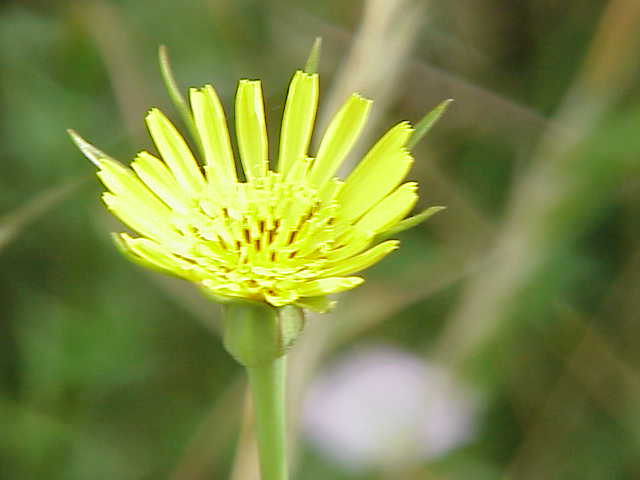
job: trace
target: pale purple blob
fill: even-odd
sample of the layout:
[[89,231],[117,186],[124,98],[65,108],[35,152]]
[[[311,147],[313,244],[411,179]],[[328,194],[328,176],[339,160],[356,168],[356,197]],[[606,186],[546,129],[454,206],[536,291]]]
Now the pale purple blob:
[[475,402],[470,390],[458,384],[444,368],[426,363],[418,357],[398,349],[378,346],[358,350],[344,356],[330,369],[319,376],[312,384],[305,403],[303,422],[307,436],[316,447],[347,467],[355,469],[382,468],[394,468],[434,458],[464,443],[473,433]]

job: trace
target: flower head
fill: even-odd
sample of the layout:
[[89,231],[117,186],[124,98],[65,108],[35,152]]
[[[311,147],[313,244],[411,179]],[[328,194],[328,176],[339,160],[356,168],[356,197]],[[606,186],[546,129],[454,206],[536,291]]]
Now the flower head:
[[240,80],[235,101],[236,134],[243,173],[236,168],[224,111],[212,85],[190,90],[190,120],[196,134],[195,143],[204,158],[201,167],[184,138],[162,112],[153,108],[146,117],[146,123],[159,155],[141,151],[128,169],[72,133],[77,145],[99,168],[98,176],[107,188],[102,198],[111,212],[139,235],[135,237],[125,233],[115,235],[118,245],[131,259],[146,266],[192,281],[220,300],[242,299],[263,302],[278,307],[290,304],[322,310],[328,306],[325,295],[354,288],[364,281],[353,274],[375,264],[399,245],[396,240],[379,241],[380,237],[394,230],[417,201],[416,182],[402,183],[414,159],[406,146],[414,130],[407,121],[390,129],[371,149],[344,182],[334,176],[360,135],[372,102],[354,93],[332,119],[313,158],[308,152],[318,101],[318,75],[297,71],[290,84],[281,128],[279,154],[274,169],[269,167],[267,134],[260,81]]

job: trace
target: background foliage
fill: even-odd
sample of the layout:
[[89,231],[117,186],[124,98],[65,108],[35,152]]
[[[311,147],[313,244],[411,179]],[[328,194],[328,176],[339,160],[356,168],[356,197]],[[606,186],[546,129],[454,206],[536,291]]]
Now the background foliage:
[[172,112],[158,73],[157,45],[168,45],[176,74],[183,87],[214,82],[229,112],[237,78],[263,78],[271,135],[275,139],[291,72],[302,65],[314,36],[323,36],[321,120],[352,90],[376,99],[371,135],[377,135],[399,119],[415,120],[445,97],[457,100],[442,121],[417,148],[413,175],[421,184],[421,205],[442,204],[449,206],[421,228],[402,234],[403,248],[370,272],[365,286],[344,298],[334,315],[314,319],[292,358],[293,404],[319,363],[329,362],[334,354],[368,342],[389,342],[446,365],[474,384],[486,402],[472,442],[445,456],[392,473],[348,473],[297,437],[297,478],[518,479],[640,479],[640,317],[640,206],[640,103],[637,64],[639,5],[633,0],[546,1],[466,0],[458,2],[230,0],[159,2],[150,0],[8,1],[0,3],[1,172],[0,181],[0,479],[172,479],[239,478],[252,459],[234,455],[243,415],[243,375],[217,340],[217,308],[182,283],[142,271],[119,256],[106,233],[119,227],[102,209],[92,166],[76,151],[64,132],[69,126],[122,161],[149,145],[142,119],[151,105]]

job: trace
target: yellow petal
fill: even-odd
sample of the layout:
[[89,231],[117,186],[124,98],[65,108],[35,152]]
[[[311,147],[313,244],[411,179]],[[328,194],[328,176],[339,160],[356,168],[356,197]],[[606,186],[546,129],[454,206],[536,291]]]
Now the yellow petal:
[[183,189],[193,195],[197,195],[204,186],[205,182],[200,168],[183,138],[169,120],[157,109],[152,109],[147,115],[145,119],[149,130],[155,144],[162,158],[167,164],[173,173],[176,179]]
[[356,255],[363,251],[371,244],[372,234],[358,230],[352,230],[343,241],[344,245],[340,248],[330,251],[327,255],[327,260],[332,263],[337,263]]
[[412,154],[403,146],[411,136],[413,129],[406,121],[397,125],[384,135],[369,152],[347,179],[336,200],[341,204],[343,215],[350,220],[358,218],[399,185],[406,175],[413,161]]
[[217,187],[237,180],[235,165],[224,110],[214,89],[210,84],[201,89],[191,89],[190,99],[196,125],[201,141],[205,156],[207,174],[210,180],[214,182]]
[[284,111],[280,139],[280,149],[277,170],[285,175],[296,162],[306,157],[307,151],[312,133],[316,114],[318,98],[318,74],[311,75],[297,70],[290,84]]
[[330,277],[348,275],[363,270],[376,263],[392,251],[398,248],[399,242],[395,240],[389,240],[374,247],[359,255],[343,260],[337,265],[321,273]]
[[172,274],[172,271],[159,267],[153,263],[146,260],[133,253],[126,244],[121,237],[121,235],[127,235],[125,234],[119,234],[113,233],[112,238],[118,250],[131,261],[143,267],[162,272],[163,273]]
[[333,278],[324,278],[311,281],[305,283],[296,288],[296,293],[301,297],[321,296],[333,293],[336,293],[354,288],[363,283],[363,279],[359,277],[337,277]]
[[309,183],[318,189],[334,175],[358,138],[364,125],[372,102],[354,93],[347,101],[332,120],[323,138],[314,164],[309,175]]
[[292,184],[299,184],[303,182],[305,178],[314,159],[311,157],[302,157],[291,163],[290,167],[286,175],[286,180]]
[[163,248],[157,243],[147,239],[141,238],[133,238],[126,234],[113,235],[114,240],[121,251],[137,263],[149,268],[173,275],[182,276],[182,270],[176,258]]
[[102,198],[110,211],[132,229],[142,235],[169,245],[177,243],[181,240],[179,235],[172,227],[168,215],[160,215],[158,211],[153,211],[127,199],[107,192],[103,194]]
[[356,229],[364,232],[369,235],[374,235],[379,232],[386,230],[390,228],[405,217],[415,204],[418,198],[416,192],[417,184],[413,182],[409,182],[404,184],[380,202],[360,219],[356,224]]
[[251,182],[266,175],[268,164],[268,145],[261,85],[260,81],[240,80],[236,96],[236,134],[242,163],[247,180]]
[[329,203],[334,201],[340,191],[344,186],[344,182],[341,181],[335,178],[334,178],[324,184],[318,195],[321,202],[325,203]]
[[154,193],[170,207],[179,212],[186,212],[189,204],[189,200],[171,172],[162,161],[145,151],[141,151],[137,156],[131,166],[136,173],[142,180],[150,190]]
[[133,208],[145,209],[145,211],[152,212],[159,218],[167,218],[170,212],[166,205],[155,196],[135,175],[131,170],[112,160],[102,159],[99,162],[100,170],[97,174],[103,183],[112,193],[130,203]]

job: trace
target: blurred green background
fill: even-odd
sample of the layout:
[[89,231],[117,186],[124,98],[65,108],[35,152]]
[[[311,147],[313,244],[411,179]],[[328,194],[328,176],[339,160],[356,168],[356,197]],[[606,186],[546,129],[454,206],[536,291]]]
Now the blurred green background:
[[238,78],[262,78],[271,138],[276,138],[286,89],[293,71],[302,66],[315,36],[323,37],[320,125],[352,90],[376,100],[365,145],[400,119],[415,121],[445,97],[457,100],[417,149],[412,177],[421,183],[420,206],[447,205],[448,209],[417,229],[401,234],[404,247],[366,274],[367,284],[342,298],[334,314],[312,318],[304,338],[291,355],[291,406],[299,406],[307,383],[337,354],[369,342],[389,343],[447,367],[474,387],[482,401],[475,434],[467,443],[441,456],[387,472],[346,470],[293,432],[295,479],[640,479],[640,168],[640,95],[638,65],[640,6],[635,0],[580,0],[552,1],[464,0],[453,2],[421,2],[410,0],[327,1],[189,0],[168,3],[149,0],[9,1],[0,2],[0,306],[0,478],[4,480],[57,479],[250,479],[252,460],[242,431],[244,374],[224,351],[218,337],[218,309],[184,283],[141,270],[118,255],[107,233],[121,228],[103,209],[92,165],[76,150],[64,132],[70,127],[123,162],[150,145],[142,123],[145,110],[158,105],[178,121],[164,90],[157,64],[157,45],[168,45],[177,79],[183,87],[214,83],[229,113]]

